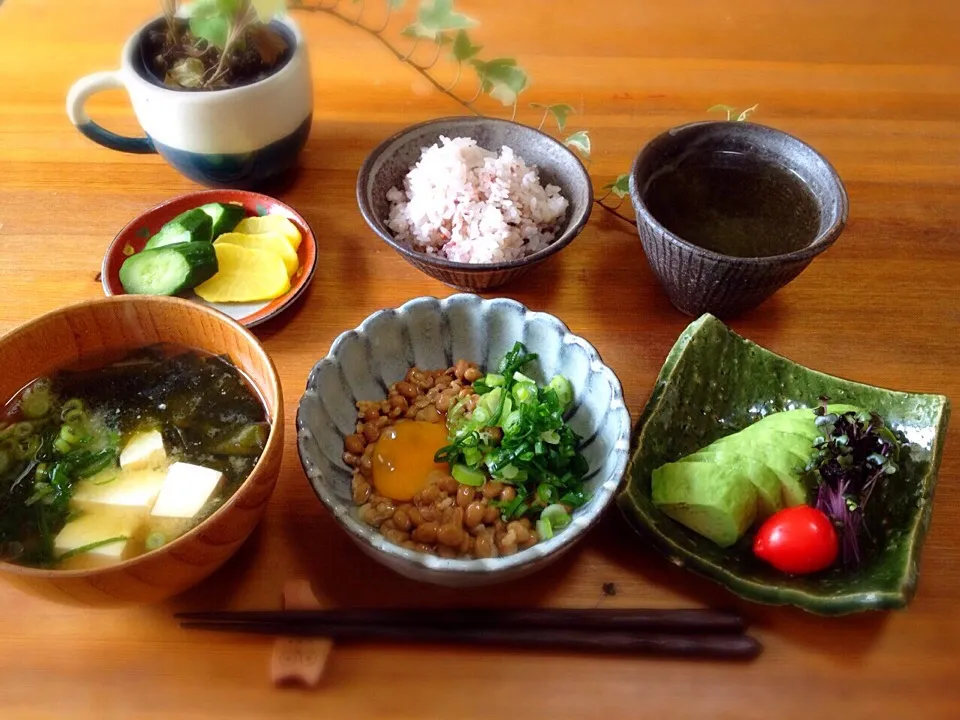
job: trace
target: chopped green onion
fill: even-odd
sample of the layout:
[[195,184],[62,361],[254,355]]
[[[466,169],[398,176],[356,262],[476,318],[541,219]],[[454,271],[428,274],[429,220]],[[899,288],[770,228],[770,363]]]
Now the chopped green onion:
[[61,408],[61,419],[66,421],[66,416],[74,410],[84,411],[84,404],[82,400],[78,398],[73,398],[64,402]]
[[500,507],[502,516],[505,521],[512,519],[516,511],[524,504],[525,496],[518,493],[516,497],[512,500],[501,504]]
[[86,438],[86,434],[79,430],[73,425],[65,424],[60,427],[59,438],[72,447],[81,444]]
[[63,463],[57,463],[52,466],[49,477],[51,485],[60,492],[67,490],[70,484],[70,478],[67,470]]
[[77,479],[82,479],[96,474],[104,470],[112,464],[116,457],[116,451],[109,449],[95,453],[84,463],[78,466],[75,471]]
[[536,494],[537,498],[543,505],[550,506],[554,503],[556,503],[559,495],[558,490],[553,486],[547,483],[542,483],[537,487]]
[[69,425],[73,426],[82,424],[85,420],[86,416],[83,410],[78,408],[75,408],[61,414],[63,422]]
[[590,495],[581,490],[578,491],[568,492],[560,498],[560,504],[573,507],[579,507],[587,503],[590,499]]
[[52,492],[53,488],[48,484],[44,482],[36,482],[34,485],[34,492],[25,500],[24,504],[29,507],[33,505],[44,497]]
[[145,541],[145,548],[148,550],[154,550],[166,544],[166,537],[163,533],[154,531],[148,535]]
[[34,433],[34,427],[32,423],[28,422],[19,422],[14,425],[12,433],[14,438],[20,439],[28,437]]
[[519,371],[515,371],[512,377],[514,381],[520,384],[528,384],[536,386],[536,381]]
[[45,417],[50,411],[53,401],[50,390],[49,382],[45,381],[39,381],[25,390],[20,401],[20,407],[23,415],[29,419],[39,419]]
[[572,520],[571,516],[567,512],[564,506],[560,504],[551,504],[541,512],[541,519],[546,519],[550,524],[552,528],[561,529],[569,525]]
[[[478,404],[473,413],[471,419],[476,427],[486,427],[491,417],[492,413],[482,406]],[[493,393],[484,396],[481,402],[481,404],[486,397],[493,397]]]
[[535,402],[538,395],[537,388],[535,384],[523,382],[513,386],[512,393],[513,398],[520,404]]
[[485,384],[483,380],[476,380],[472,385],[473,392],[481,396],[490,392],[492,388]]
[[506,379],[503,375],[491,373],[488,373],[482,380],[483,383],[491,388],[503,386],[506,384]]
[[511,480],[515,478],[518,474],[519,470],[514,464],[509,464],[500,470],[500,476],[507,480]]
[[540,438],[545,442],[554,445],[560,444],[560,438],[559,433],[555,430],[549,430],[541,433]]
[[58,557],[61,562],[71,557],[81,554],[86,553],[103,546],[128,540],[128,537],[121,535],[93,542],[88,544],[68,551]]
[[477,447],[468,447],[463,450],[464,463],[469,466],[477,466],[483,459],[483,454]]
[[573,400],[573,389],[569,380],[565,376],[557,375],[553,377],[547,387],[553,389],[556,394],[562,408],[565,410],[570,406]]
[[16,458],[20,460],[34,460],[41,445],[41,438],[36,435],[18,439],[13,448]]
[[551,539],[553,536],[553,529],[551,524],[548,519],[541,517],[536,523],[536,529],[539,540],[543,541]]
[[452,469],[451,473],[454,479],[461,484],[476,487],[482,486],[487,479],[482,471],[474,469],[462,464],[455,464]]
[[119,473],[115,473],[93,483],[93,485],[98,486],[105,485],[111,483],[115,481],[120,477]]
[[520,410],[512,410],[505,418],[502,423],[502,427],[505,432],[510,433],[514,431],[523,421],[523,416]]
[[61,454],[65,454],[69,453],[73,449],[71,445],[62,438],[58,436],[53,442],[53,446],[56,451]]

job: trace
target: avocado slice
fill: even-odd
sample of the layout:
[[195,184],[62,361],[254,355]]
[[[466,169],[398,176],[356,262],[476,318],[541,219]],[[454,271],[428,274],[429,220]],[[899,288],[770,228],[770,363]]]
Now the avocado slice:
[[[772,413],[745,428],[741,433],[752,433],[775,429],[792,432],[810,437],[811,442],[821,434],[816,426],[814,410],[810,408],[792,410]],[[827,412],[841,414],[851,411],[857,412],[861,409],[851,405],[841,404],[827,406]]]
[[722,547],[727,547],[735,543],[756,519],[758,501],[755,486],[739,468],[710,462],[679,462],[665,464],[652,472],[652,501],[665,514]]
[[[724,461],[729,460],[731,456],[748,458],[761,462],[772,470],[779,477],[784,506],[790,507],[806,503],[809,492],[802,478],[805,469],[815,454],[813,441],[803,435],[768,428],[766,432],[758,433],[742,432],[720,439],[694,455],[701,456],[707,453],[724,453]],[[716,457],[712,457],[712,461],[717,461]]]
[[723,450],[709,451],[705,450],[684,458],[678,462],[713,463],[736,468],[753,484],[757,494],[757,518],[762,521],[784,507],[782,484],[779,474],[759,459]]
[[781,497],[781,507],[789,507],[807,503],[809,491],[802,479],[803,470],[808,460],[803,460],[792,453],[784,453],[765,445],[745,445],[741,447],[722,446],[717,448],[714,444],[680,460],[679,462],[694,462],[737,463],[746,460],[760,463],[776,476]]

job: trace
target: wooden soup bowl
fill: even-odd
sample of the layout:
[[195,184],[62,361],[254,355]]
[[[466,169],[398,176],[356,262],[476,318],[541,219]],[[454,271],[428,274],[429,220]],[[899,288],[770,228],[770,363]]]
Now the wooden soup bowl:
[[99,606],[157,602],[186,590],[218,569],[237,550],[259,522],[278,478],[283,446],[283,408],[281,387],[275,366],[260,343],[249,331],[218,311],[177,298],[142,296],[120,296],[81,303],[57,310],[22,325],[0,339],[0,396],[4,403],[28,383],[84,359],[113,351],[131,350],[157,343],[173,343],[217,354],[227,355],[255,386],[267,410],[271,426],[267,444],[254,470],[232,497],[194,529],[163,547],[117,564],[89,569],[65,570],[30,568],[0,561],[0,576],[30,593],[66,603]]

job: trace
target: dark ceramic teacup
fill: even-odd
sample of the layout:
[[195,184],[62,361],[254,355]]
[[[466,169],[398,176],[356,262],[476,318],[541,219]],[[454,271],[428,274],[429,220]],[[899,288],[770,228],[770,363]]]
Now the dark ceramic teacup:
[[[286,17],[272,22],[272,27],[282,35],[292,49],[291,57],[280,69],[260,81],[234,88],[198,91],[172,89],[159,82],[144,66],[141,49],[146,33],[165,20],[159,17],[143,26],[130,37],[123,48],[119,70],[94,73],[78,80],[67,95],[67,112],[71,121],[86,137],[110,149],[131,153],[158,153],[171,165],[190,179],[208,186],[247,189],[263,185],[294,166],[310,132],[313,100],[310,69],[303,37],[295,22]],[[107,130],[91,120],[84,109],[87,99],[99,91],[113,88],[126,88],[141,127],[146,131],[146,137],[125,137]]]
[[[847,195],[839,177],[827,160],[805,143],[783,132],[757,124],[741,122],[702,122],[674,128],[654,138],[636,157],[630,176],[630,191],[637,217],[637,227],[648,260],[672,303],[680,310],[691,315],[710,313],[720,316],[730,316],[755,307],[797,276],[820,253],[829,247],[839,236],[846,222],[848,207]],[[800,247],[788,247],[778,250],[778,233],[775,229],[766,240],[773,252],[762,256],[743,256],[721,253],[673,233],[651,210],[651,186],[659,178],[684,164],[714,154],[736,155],[741,162],[784,171],[801,182],[812,199],[813,214],[811,238]]]

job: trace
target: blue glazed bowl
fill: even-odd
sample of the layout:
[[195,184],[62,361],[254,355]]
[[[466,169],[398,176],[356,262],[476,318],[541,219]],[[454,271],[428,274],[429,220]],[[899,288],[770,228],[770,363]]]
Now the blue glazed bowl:
[[[294,167],[311,129],[312,115],[312,91],[310,70],[304,38],[295,23],[288,18],[273,21],[272,27],[284,37],[292,50],[289,60],[275,73],[255,83],[234,88],[208,91],[170,89],[159,82],[145,68],[141,58],[141,47],[147,34],[165,19],[157,18],[142,27],[130,37],[123,48],[120,70],[94,73],[78,80],[68,92],[67,113],[72,123],[88,138],[110,149],[131,153],[158,153],[171,165],[188,178],[207,186],[249,189],[261,186]],[[88,98],[97,92],[111,88],[125,88],[146,136],[137,138],[121,136],[105,129],[90,119],[84,108]]]
[[[312,370],[296,416],[299,457],[310,483],[320,500],[365,553],[404,576],[421,581],[450,586],[474,586],[519,578],[552,563],[579,541],[611,502],[625,471],[629,451],[630,419],[618,378],[586,340],[574,335],[553,315],[531,311],[516,301],[504,299],[485,300],[470,294],[457,294],[443,300],[427,297],[415,299],[396,309],[377,311],[355,329],[342,334]],[[555,374],[564,374],[572,383],[576,399],[568,417],[570,425],[584,439],[582,450],[589,466],[586,485],[593,498],[574,513],[572,524],[549,540],[511,556],[487,559],[448,559],[405,549],[392,543],[358,519],[351,494],[352,471],[342,460],[345,436],[355,431],[357,400],[383,399],[390,384],[402,380],[410,366],[431,369],[447,367],[462,358],[491,368],[519,339],[540,356],[534,368],[523,370],[543,383]]]

